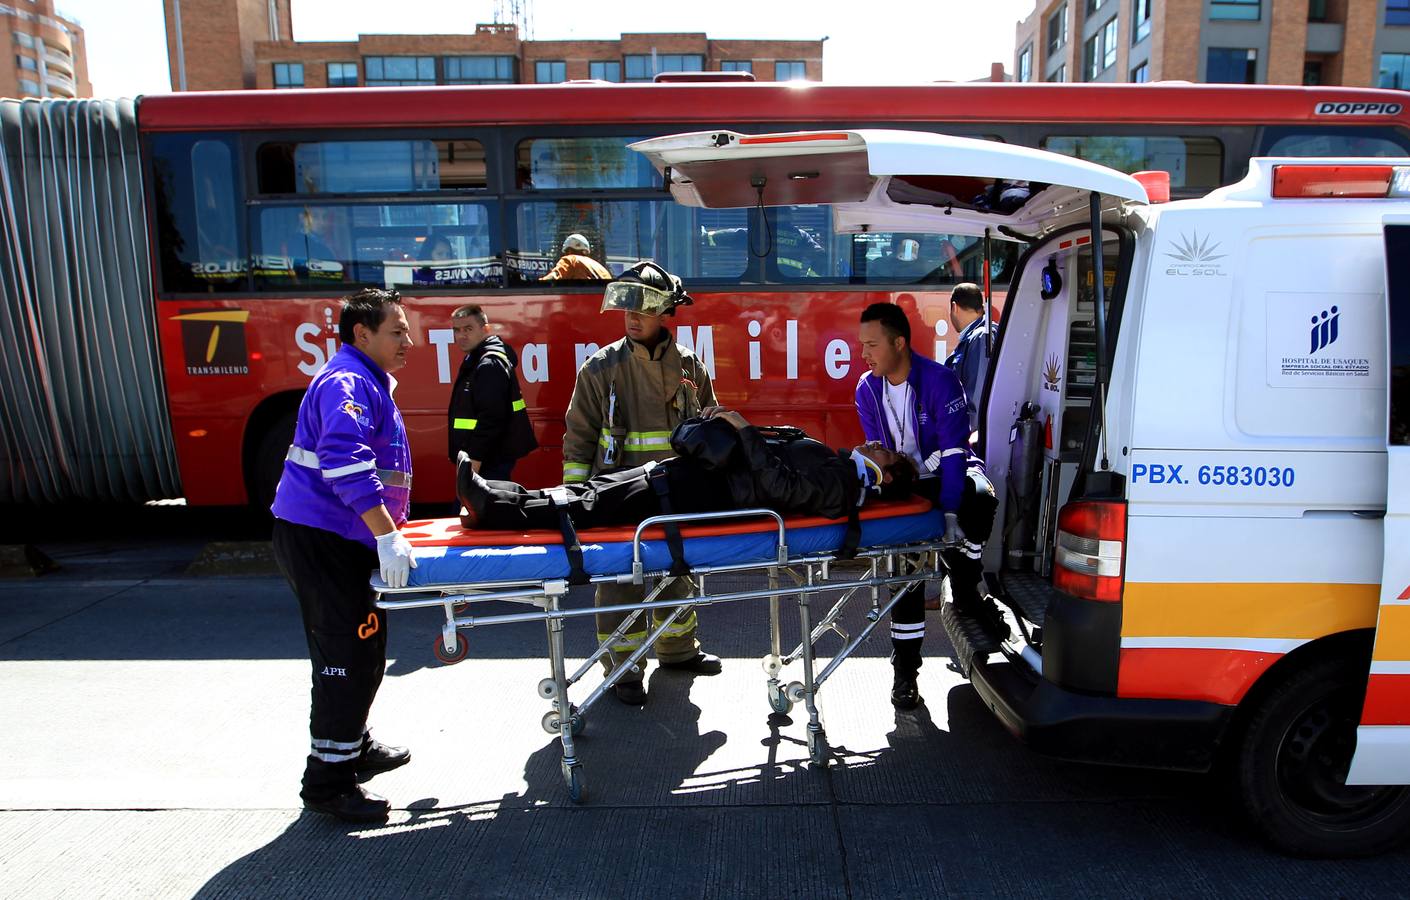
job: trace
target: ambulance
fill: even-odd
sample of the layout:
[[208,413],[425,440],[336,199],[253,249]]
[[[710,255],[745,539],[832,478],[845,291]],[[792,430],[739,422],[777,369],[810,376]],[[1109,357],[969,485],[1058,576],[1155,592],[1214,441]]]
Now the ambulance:
[[1244,180],[1197,199],[1170,202],[1164,173],[1129,175],[1084,161],[1000,143],[902,131],[864,130],[752,135],[720,130],[646,140],[634,145],[662,171],[677,202],[710,208],[830,203],[835,231],[968,233],[1022,244],[1021,262],[1004,300],[975,442],[1002,504],[984,554],[987,585],[1005,612],[997,626],[941,611],[957,664],[1006,729],[1038,751],[1073,760],[1228,774],[1254,827],[1276,848],[1299,855],[1361,855],[1385,851],[1410,835],[1410,159],[1254,159]]

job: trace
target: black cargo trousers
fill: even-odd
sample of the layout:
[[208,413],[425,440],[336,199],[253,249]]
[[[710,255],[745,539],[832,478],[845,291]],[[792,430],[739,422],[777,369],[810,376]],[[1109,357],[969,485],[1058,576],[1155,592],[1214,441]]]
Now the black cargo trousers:
[[[992,486],[981,467],[968,468],[958,513],[958,525],[967,537],[958,547],[941,552],[941,557],[948,570],[952,596],[957,611],[966,613],[974,610],[981,601],[980,585],[983,573],[981,560],[984,541],[992,529],[997,507],[997,500]],[[892,662],[898,676],[915,677],[921,665],[921,651],[925,632],[924,583],[906,590],[893,608],[891,616]],[[915,491],[933,502],[938,502],[940,478],[918,480]]]
[[387,625],[384,611],[376,609],[369,579],[380,563],[375,550],[325,530],[275,519],[272,538],[276,562],[298,598],[309,651],[312,683],[310,724],[311,748],[303,778],[301,795],[307,800],[323,800],[356,786],[358,761],[371,738],[367,728],[368,714],[384,674],[386,663]]

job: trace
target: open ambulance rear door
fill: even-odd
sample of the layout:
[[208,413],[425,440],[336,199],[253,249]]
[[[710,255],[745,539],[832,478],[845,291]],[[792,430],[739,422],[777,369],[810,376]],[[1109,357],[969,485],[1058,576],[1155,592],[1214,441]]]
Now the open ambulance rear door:
[[1388,487],[1384,533],[1384,555],[1378,620],[1365,701],[1357,733],[1357,745],[1347,779],[1348,784],[1371,785],[1410,784],[1410,218],[1387,217],[1384,226],[1390,372],[1388,436]]

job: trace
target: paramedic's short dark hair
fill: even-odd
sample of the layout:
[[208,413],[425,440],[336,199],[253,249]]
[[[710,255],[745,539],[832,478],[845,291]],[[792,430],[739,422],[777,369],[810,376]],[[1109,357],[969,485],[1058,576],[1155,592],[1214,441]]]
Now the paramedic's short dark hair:
[[354,325],[362,324],[374,331],[379,330],[387,315],[388,306],[394,304],[400,306],[402,302],[399,292],[391,289],[365,288],[343,298],[339,323],[339,336],[342,343],[351,344],[355,342]]
[[978,313],[983,313],[983,293],[976,283],[958,283],[951,293],[950,302],[964,309]]
[[908,319],[903,311],[896,304],[885,302],[878,302],[868,306],[861,315],[860,322],[865,323],[874,321],[879,322],[889,338],[901,337],[905,339],[908,347],[911,341],[911,329]]
[[892,480],[888,483],[883,483],[879,491],[881,499],[888,500],[903,500],[908,498],[911,494],[918,477],[918,470],[913,460],[908,456],[902,456],[898,455],[897,460],[884,468],[891,474]]
[[451,316],[452,320],[465,317],[474,317],[482,326],[488,324],[488,318],[481,306],[474,304],[467,304],[459,307],[452,312]]

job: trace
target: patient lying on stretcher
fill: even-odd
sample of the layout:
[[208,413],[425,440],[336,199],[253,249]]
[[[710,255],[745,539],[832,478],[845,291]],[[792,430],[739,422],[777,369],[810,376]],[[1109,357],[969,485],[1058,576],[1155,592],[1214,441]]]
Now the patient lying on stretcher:
[[756,428],[735,411],[714,407],[678,426],[670,438],[676,457],[642,466],[598,475],[585,482],[531,491],[514,482],[485,480],[475,473],[463,453],[457,465],[457,488],[464,527],[497,530],[557,529],[560,521],[554,495],[566,500],[569,516],[578,528],[635,523],[654,515],[765,508],[781,513],[839,518],[847,516],[873,496],[906,497],[917,474],[911,460],[874,443],[836,451],[791,429]]

